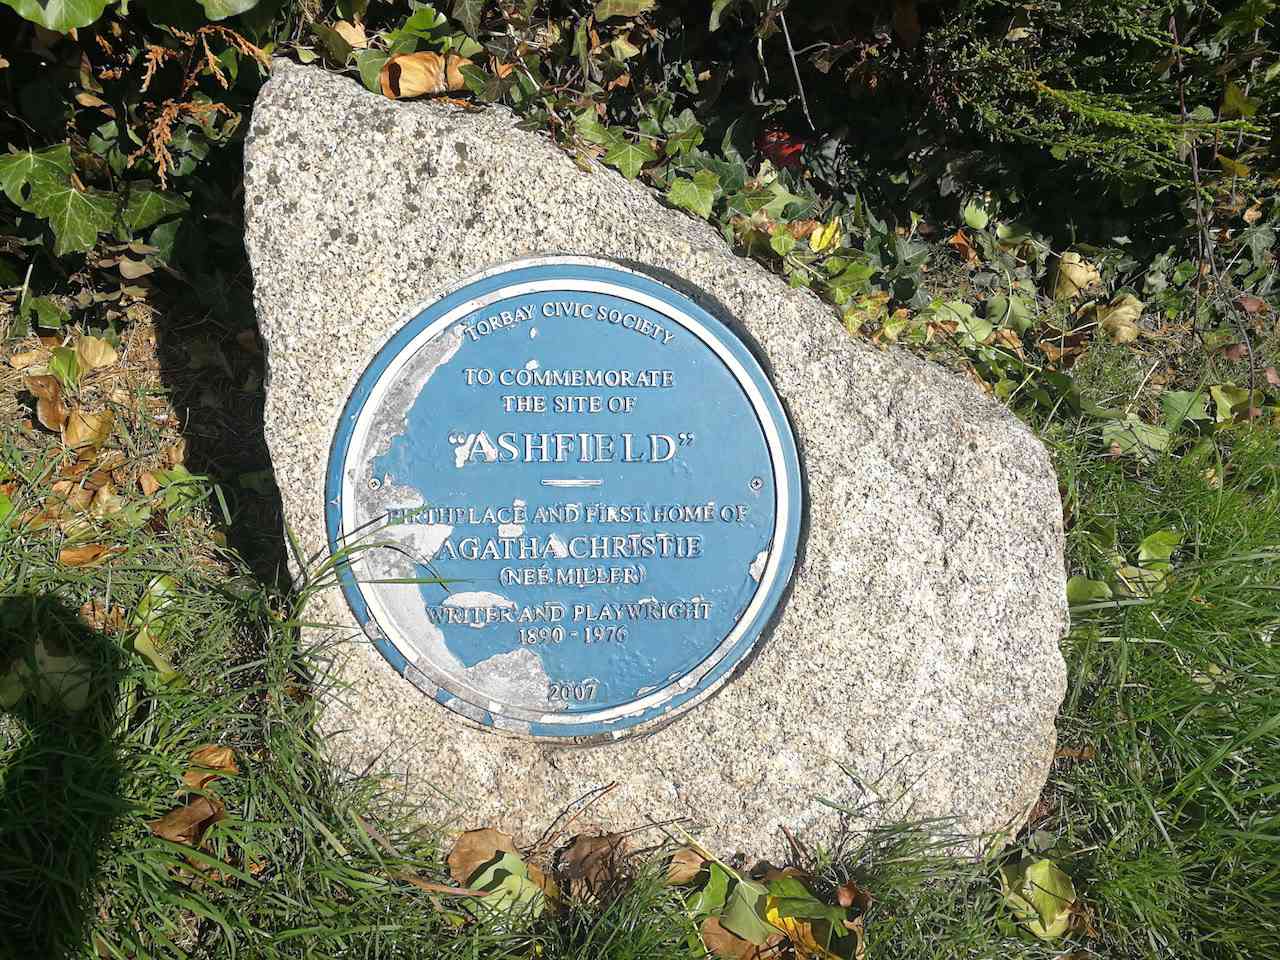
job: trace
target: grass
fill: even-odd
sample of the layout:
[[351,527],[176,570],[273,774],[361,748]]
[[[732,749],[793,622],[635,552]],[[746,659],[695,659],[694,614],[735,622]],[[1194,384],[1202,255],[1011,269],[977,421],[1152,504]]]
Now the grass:
[[[299,603],[222,543],[222,532],[271,514],[225,478],[253,468],[251,458],[211,464],[221,483],[196,482],[168,507],[135,524],[109,518],[35,527],[32,516],[69,460],[52,437],[20,423],[28,408],[12,375],[0,400],[12,412],[0,443],[0,478],[16,506],[0,527],[0,661],[10,661],[36,638],[93,666],[88,708],[70,715],[52,699],[26,698],[0,718],[0,953],[14,957],[398,957],[680,958],[694,956],[679,895],[647,866],[616,900],[577,905],[522,932],[487,924],[457,928],[439,899],[398,877],[445,880],[442,843],[375,781],[337,774],[310,725],[326,690],[324,650],[298,647]],[[1146,460],[1106,455],[1096,422],[1055,412],[1030,415],[1053,454],[1064,491],[1071,573],[1107,581],[1119,555],[1134,563],[1141,540],[1156,530],[1175,528],[1183,537],[1162,590],[1117,604],[1077,607],[1065,646],[1071,683],[1059,724],[1063,753],[1031,822],[1007,857],[1030,851],[1053,858],[1073,877],[1088,917],[1067,940],[1044,945],[1018,930],[1002,902],[994,863],[945,858],[925,825],[892,825],[816,854],[808,864],[828,890],[853,877],[876,898],[867,915],[867,957],[1266,957],[1280,955],[1280,440],[1265,428],[1237,426],[1186,438],[1173,454]],[[82,396],[117,406],[125,506],[157,502],[135,492],[138,473],[169,461],[181,418],[164,409],[184,371],[163,378],[162,352],[127,343],[120,371],[94,373],[80,386]],[[240,772],[205,787],[226,806],[200,851],[156,837],[146,824],[190,799],[181,782],[193,749],[210,742],[234,747]],[[1146,357],[1099,343],[1082,360],[1075,377],[1090,400],[1104,406],[1150,403]],[[131,649],[134,612],[159,574],[177,581],[155,631],[182,677],[170,683]],[[62,545],[95,540],[121,549],[103,564],[77,568],[58,561]]]

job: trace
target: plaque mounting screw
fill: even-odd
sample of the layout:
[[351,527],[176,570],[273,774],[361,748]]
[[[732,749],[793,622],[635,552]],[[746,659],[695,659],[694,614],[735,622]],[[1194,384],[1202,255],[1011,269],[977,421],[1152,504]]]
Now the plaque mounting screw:
[[382,485],[380,480],[375,477],[371,477],[368,482],[369,489],[374,490],[378,490]]
[[758,491],[762,489],[764,485],[764,481],[759,477],[754,477],[750,482],[750,488],[754,491]]

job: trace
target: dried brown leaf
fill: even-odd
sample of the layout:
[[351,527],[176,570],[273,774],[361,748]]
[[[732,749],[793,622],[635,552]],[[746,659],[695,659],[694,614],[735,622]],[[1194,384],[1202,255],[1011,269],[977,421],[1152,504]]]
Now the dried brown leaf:
[[104,339],[92,336],[81,336],[76,345],[76,354],[82,370],[86,372],[103,367],[109,366],[117,362],[118,354],[114,347]]
[[473,63],[470,59],[453,54],[441,55],[430,51],[392,56],[382,66],[379,77],[382,92],[387,98],[398,99],[463,90],[465,86],[460,67]]
[[745,939],[741,938],[724,928],[717,917],[709,916],[703,920],[700,929],[703,942],[710,953],[728,960],[758,960],[775,954],[774,946],[784,938],[781,933],[759,947]]
[[864,912],[868,909],[873,899],[869,891],[852,880],[837,888],[836,895],[837,904],[844,908]]
[[16,353],[10,356],[9,361],[10,366],[17,370],[22,370],[34,365],[45,361],[48,356],[48,352],[43,349],[33,349],[35,350],[24,351]]
[[1276,367],[1267,367],[1264,373],[1265,378],[1271,386],[1280,386],[1280,373],[1278,373]]
[[706,862],[705,858],[694,848],[686,846],[679,849],[674,853],[667,869],[667,882],[673,884],[683,884],[691,882],[702,870]]
[[619,880],[621,863],[625,850],[623,838],[619,834],[587,835],[579,834],[557,856],[557,870],[572,896],[602,898]]
[[42,425],[51,430],[60,431],[67,421],[68,413],[61,400],[62,395],[61,386],[57,379],[50,375],[38,375],[24,378],[24,386],[37,398],[37,417]]
[[149,497],[153,495],[160,489],[160,485],[158,481],[150,471],[140,474],[139,479],[139,484],[144,494]]
[[955,233],[947,242],[970,266],[980,261],[978,252],[962,229],[958,229]]
[[109,410],[92,413],[88,413],[78,410],[70,414],[65,424],[63,438],[67,446],[73,449],[100,447],[110,435],[114,424],[114,414]]
[[510,835],[491,828],[482,828],[465,832],[458,838],[448,856],[447,861],[452,878],[459,884],[465,886],[478,869],[502,852],[518,854]]
[[93,565],[110,556],[113,550],[105,544],[96,543],[73,547],[64,547],[58,554],[58,562],[64,566],[77,567]]
[[1248,354],[1248,348],[1246,344],[1242,342],[1239,342],[1228,345],[1223,351],[1223,355],[1228,361],[1237,362],[1245,358]]
[[124,504],[123,499],[117,495],[113,484],[105,482],[94,491],[92,501],[90,505],[90,512],[93,516],[101,519],[119,512]]
[[183,782],[189,790],[200,790],[213,780],[222,776],[239,774],[239,769],[235,760],[233,751],[230,747],[208,744],[195,749],[190,758],[192,768],[184,773]]
[[209,827],[223,818],[225,814],[224,804],[213,798],[200,796],[184,806],[171,811],[158,820],[150,821],[147,825],[154,834],[172,842],[197,847]]
[[1267,302],[1261,298],[1251,295],[1242,295],[1237,300],[1237,305],[1246,313],[1251,315],[1267,312],[1269,308]]
[[368,40],[364,28],[361,24],[343,20],[335,23],[333,29],[340,36],[354,49],[362,49],[368,47]]
[[124,609],[119,606],[110,606],[101,601],[95,599],[87,602],[81,606],[79,613],[81,620],[91,629],[108,634],[114,634],[123,628],[125,619]]
[[1091,744],[1078,747],[1059,747],[1055,753],[1055,759],[1068,759],[1079,762],[1089,761],[1095,758],[1096,754],[1096,749]]
[[154,268],[143,260],[136,260],[126,257],[121,257],[118,264],[118,268],[122,277],[127,280],[137,280],[154,272]]

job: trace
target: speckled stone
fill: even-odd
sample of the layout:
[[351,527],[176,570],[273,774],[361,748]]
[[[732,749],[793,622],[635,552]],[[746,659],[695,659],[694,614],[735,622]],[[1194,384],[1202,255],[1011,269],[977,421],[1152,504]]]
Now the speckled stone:
[[619,785],[589,809],[573,828],[629,828],[680,816],[716,848],[766,855],[780,850],[782,825],[815,844],[889,818],[952,818],[955,833],[974,835],[1018,826],[1042,789],[1055,747],[1054,717],[1066,684],[1058,642],[1067,627],[1061,514],[1055,477],[1044,447],[1013,417],[970,384],[904,352],[876,350],[847,336],[824,303],[733,253],[709,226],[662,205],[652,192],[603,169],[588,174],[539,134],[520,131],[500,108],[472,113],[440,102],[394,103],[320,70],[279,64],[256,104],[246,148],[246,240],[269,365],[266,429],[288,523],[309,557],[324,557],[323,485],[330,440],[343,403],[364,367],[413,306],[511,258],[557,253],[605,257],[655,272],[741,324],[762,349],[793,422],[808,483],[808,524],[790,598],[774,630],[742,672],[709,701],[654,734],[591,747],[552,746],[479,728],[421,695],[364,640],[336,588],[317,595],[308,619],[335,625],[311,640],[336,639],[335,688],[321,721],[337,763],[402,783],[427,822],[459,828],[493,824],[533,840],[574,799],[612,781]]

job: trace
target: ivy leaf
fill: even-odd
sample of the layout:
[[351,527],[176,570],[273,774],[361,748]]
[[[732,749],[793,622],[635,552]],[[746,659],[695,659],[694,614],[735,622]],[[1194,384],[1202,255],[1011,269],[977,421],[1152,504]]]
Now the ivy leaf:
[[838,304],[846,303],[855,293],[863,292],[868,288],[870,279],[875,274],[875,269],[871,264],[860,261],[853,261],[842,272],[827,282],[826,286],[833,300]]
[[645,163],[651,162],[657,159],[657,153],[644,142],[634,143],[628,140],[622,134],[611,131],[608,149],[604,157],[604,162],[616,168],[628,179],[635,179]]
[[80,365],[75,350],[69,347],[58,347],[53,350],[48,366],[49,372],[58,379],[65,391],[72,391],[80,379],[81,372]]
[[1254,116],[1257,112],[1261,102],[1259,99],[1248,97],[1236,83],[1230,81],[1226,88],[1221,107],[1221,113],[1224,118],[1241,118]]
[[713,32],[717,31],[721,25],[721,18],[726,9],[736,2],[736,0],[713,0],[709,23],[709,30]]
[[771,199],[762,208],[771,219],[782,219],[786,207],[792,203],[802,203],[804,198],[789,192],[780,182],[776,180],[765,188],[771,193]]
[[602,145],[609,143],[611,138],[608,130],[600,121],[594,108],[588,107],[578,114],[574,114],[574,124],[576,133],[585,140],[591,143]]
[[201,6],[210,20],[216,21],[225,19],[245,12],[257,6],[259,0],[199,0]]
[[515,80],[514,71],[505,78],[496,76],[473,64],[464,64],[458,69],[468,90],[474,94],[481,101],[491,103],[499,101],[514,86]]
[[70,313],[50,298],[41,296],[25,299],[20,306],[19,313],[23,319],[29,319],[34,314],[37,325],[44,328],[55,329],[59,328],[70,319]]
[[776,229],[772,234],[770,240],[770,245],[774,252],[784,258],[796,248],[798,242],[785,226]]
[[774,198],[771,190],[761,188],[742,190],[729,197],[727,203],[730,212],[749,217],[757,211],[764,208]]
[[703,129],[694,118],[692,112],[687,109],[676,118],[680,125],[670,133],[665,145],[664,151],[667,156],[678,156],[687,154],[701,144],[704,138]]
[[1108,600],[1112,598],[1113,594],[1109,585],[1102,581],[1091,580],[1082,576],[1077,575],[1069,578],[1066,587],[1066,595],[1068,603],[1074,605]]
[[0,187],[11,202],[27,212],[34,213],[31,195],[68,180],[73,170],[70,148],[66,143],[38,152],[28,150],[0,156]]
[[[380,77],[381,69],[390,57],[386,52],[370,48],[356,53],[356,64],[362,84],[370,91],[374,93],[381,93]],[[463,68],[462,72],[465,80],[466,72]]]
[[1177,548],[1181,545],[1183,538],[1182,531],[1171,527],[1156,531],[1143,539],[1139,545],[1139,563],[1143,565],[1149,565],[1154,562],[1159,563],[1168,562]]
[[594,17],[599,23],[614,17],[634,17],[653,9],[657,0],[599,0],[594,9]]
[[984,343],[994,331],[994,326],[989,320],[976,316],[972,306],[961,301],[948,301],[941,304],[936,312],[940,319],[953,320],[958,323],[961,334],[961,341],[964,346],[974,348]]
[[725,929],[741,938],[757,945],[762,945],[778,931],[764,919],[767,891],[762,885],[743,879],[736,884],[727,899],[720,923]]
[[719,191],[719,180],[715,174],[707,170],[698,170],[691,179],[676,177],[667,192],[667,198],[672,204],[694,213],[703,218],[710,218],[715,198]]
[[33,213],[49,221],[55,237],[54,254],[60,256],[73,252],[85,252],[92,249],[99,233],[110,230],[118,203],[115,196],[91,190],[80,190],[69,180],[59,184],[42,184],[32,195]]
[[124,224],[132,231],[142,231],[170,217],[184,213],[189,209],[188,203],[180,195],[144,187],[131,189],[121,215]]
[[1211,419],[1207,408],[1207,398],[1203,391],[1165,391],[1160,398],[1163,412],[1171,430],[1176,430],[1184,420],[1195,421]]
[[485,0],[454,0],[451,10],[452,17],[460,23],[467,34],[474,38],[478,38],[481,18]]
[[695,918],[705,915],[719,914],[723,908],[727,899],[730,876],[719,864],[713,861],[707,861],[706,866],[708,877],[706,884],[687,899],[685,906],[687,911]]
[[26,0],[0,0],[25,19],[57,33],[65,34],[74,29],[87,26],[99,18],[107,4],[107,0]]
[[1146,455],[1148,451],[1166,451],[1172,442],[1172,434],[1167,428],[1147,424],[1139,419],[1136,414],[1129,414],[1125,419],[1108,421],[1102,425],[1102,437],[1105,444],[1122,454]]

